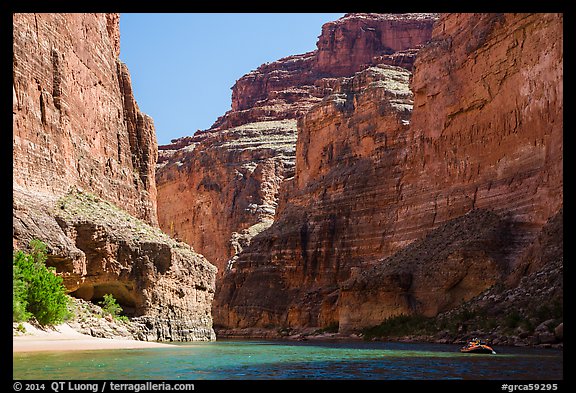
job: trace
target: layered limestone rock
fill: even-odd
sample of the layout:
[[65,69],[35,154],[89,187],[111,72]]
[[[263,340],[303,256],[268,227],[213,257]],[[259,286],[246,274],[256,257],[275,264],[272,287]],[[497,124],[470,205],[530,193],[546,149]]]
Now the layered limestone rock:
[[[279,186],[285,178],[292,177],[295,158],[296,120],[338,88],[337,76],[348,75],[378,63],[389,63],[411,68],[416,49],[430,38],[433,24],[438,17],[434,14],[348,14],[335,22],[331,22],[324,26],[315,51],[288,57],[263,65],[239,79],[232,89],[232,108],[215,122],[209,130],[196,132],[195,136],[174,140],[172,144],[160,147],[159,164],[157,171],[159,224],[163,230],[187,242],[204,255],[223,272],[228,261],[249,243],[250,238],[269,226],[274,216],[277,203]],[[333,60],[338,56],[346,59],[344,64]],[[348,59],[348,52],[355,54]]]
[[144,340],[179,341],[214,340],[215,336],[212,327],[211,305],[214,296],[216,268],[188,245],[174,240],[160,230],[128,214],[116,206],[92,194],[76,191],[59,198],[53,196],[16,188],[14,192],[13,217],[14,236],[23,244],[37,237],[46,243],[49,251],[47,265],[55,267],[64,280],[64,284],[72,296],[95,302],[100,301],[105,294],[112,294],[130,317],[140,328],[137,337]]
[[141,323],[141,340],[214,340],[210,310],[214,290],[216,269],[188,246],[170,239],[157,228],[155,170],[157,147],[152,119],[141,113],[134,99],[128,69],[119,61],[119,14],[13,14],[13,248],[26,248],[30,239],[44,240],[48,247],[48,265],[56,267],[71,295],[96,302],[106,293],[112,293],[129,314]]
[[276,211],[279,187],[284,178],[293,176],[296,135],[296,120],[283,120],[251,123],[218,132],[200,133],[189,139],[190,144],[183,148],[172,152],[160,161],[157,177],[160,193],[158,202],[160,227],[171,236],[190,244],[223,272],[229,259],[245,247],[253,235],[270,226]]
[[[216,296],[215,323],[224,328],[267,327],[325,327],[338,322],[346,332],[376,324],[389,315],[414,312],[435,315],[485,290],[516,267],[546,221],[561,209],[563,196],[562,14],[447,14],[435,25],[432,41],[419,52],[411,84],[415,99],[411,118],[410,102],[398,102],[398,94],[386,93],[386,84],[399,79],[387,76],[377,83],[366,72],[341,85],[340,91],[312,109],[299,123],[295,179],[284,184],[274,225],[255,237],[223,280],[221,292]],[[460,218],[477,231],[478,239],[454,228]],[[426,256],[425,248],[436,239],[446,239]],[[469,213],[479,209],[486,214]]]
[[134,99],[128,69],[119,59],[119,16],[115,14],[13,14],[13,182],[26,189],[60,196],[68,192],[71,186],[76,186],[90,191],[125,208],[128,212],[157,226],[155,172],[157,156],[157,143],[152,119],[140,111]]

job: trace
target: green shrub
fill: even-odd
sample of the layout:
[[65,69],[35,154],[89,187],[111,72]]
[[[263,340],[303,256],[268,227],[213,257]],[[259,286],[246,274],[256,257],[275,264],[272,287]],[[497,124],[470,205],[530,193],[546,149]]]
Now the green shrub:
[[390,317],[385,320],[379,325],[369,328],[367,328],[362,331],[365,339],[370,339],[376,337],[390,337],[417,334],[430,334],[438,331],[433,318],[428,318],[421,315],[407,315],[401,314],[401,315]]
[[31,314],[26,310],[27,306],[27,286],[22,277],[19,267],[13,264],[13,322],[20,322],[29,320]]
[[16,252],[13,257],[13,321],[25,321],[33,316],[42,325],[56,324],[62,322],[69,316],[68,305],[68,299],[62,278],[56,275],[54,268],[45,267],[46,255],[46,244],[34,239],[30,244],[32,250],[29,254],[22,251]]
[[127,317],[120,315],[123,310],[121,306],[117,302],[113,295],[109,294],[105,294],[103,300],[99,304],[104,312],[105,313],[112,315],[113,318],[118,319],[125,321],[127,320]]
[[315,334],[332,333],[338,333],[339,329],[339,324],[338,322],[334,322],[322,328],[317,330],[314,332]]
[[124,322],[130,322],[130,321],[128,317],[124,315],[119,315],[121,316],[117,316],[116,319]]

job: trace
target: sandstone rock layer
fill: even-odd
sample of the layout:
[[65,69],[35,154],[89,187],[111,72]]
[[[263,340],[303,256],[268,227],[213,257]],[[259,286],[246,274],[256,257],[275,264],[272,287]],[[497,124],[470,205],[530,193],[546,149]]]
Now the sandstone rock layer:
[[[318,51],[314,68],[319,74],[328,74],[335,77],[349,76],[367,66],[389,61],[394,62],[395,57],[406,57],[430,39],[432,26],[437,19],[437,14],[416,14],[348,14],[339,20],[327,23],[322,28],[322,33],[317,43]],[[405,59],[407,65],[411,65],[409,61]]]

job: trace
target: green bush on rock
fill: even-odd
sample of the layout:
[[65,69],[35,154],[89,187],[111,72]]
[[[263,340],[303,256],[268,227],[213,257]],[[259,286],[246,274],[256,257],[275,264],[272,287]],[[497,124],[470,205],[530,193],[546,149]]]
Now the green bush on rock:
[[432,334],[438,331],[433,318],[429,318],[421,315],[407,315],[401,314],[399,315],[390,317],[386,319],[379,325],[363,329],[362,332],[365,340],[376,338],[396,337],[405,335],[424,334]]
[[104,313],[110,314],[113,318],[118,319],[124,321],[128,321],[128,317],[120,315],[123,310],[121,306],[117,302],[113,295],[109,294],[105,294],[102,301],[99,303]]
[[42,325],[48,325],[62,323],[70,314],[68,307],[68,299],[62,278],[55,274],[55,269],[46,267],[46,245],[39,240],[33,240],[29,243],[32,250],[29,254],[18,250],[13,256],[13,321],[18,322],[26,321],[33,317]]

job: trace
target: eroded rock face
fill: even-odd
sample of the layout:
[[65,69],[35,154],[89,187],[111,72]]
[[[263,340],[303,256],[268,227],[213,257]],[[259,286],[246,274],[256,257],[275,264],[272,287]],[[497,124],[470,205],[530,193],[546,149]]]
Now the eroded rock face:
[[[287,57],[262,66],[239,79],[232,89],[232,109],[218,119],[209,130],[197,132],[193,137],[181,138],[166,146],[161,146],[157,176],[160,226],[166,232],[177,236],[203,254],[223,272],[229,260],[248,244],[251,238],[271,224],[278,202],[280,183],[294,175],[296,120],[337,89],[340,82],[335,76],[351,76],[354,72],[378,63],[388,63],[411,68],[416,49],[429,39],[433,24],[438,17],[434,14],[349,14],[324,26],[315,51]],[[343,57],[345,64],[334,61],[335,56]],[[341,40],[344,31],[349,39]],[[355,56],[348,58],[347,52],[353,52]]]
[[[419,47],[430,39],[431,29],[438,16],[437,14],[348,14],[337,21],[326,23],[322,28],[322,33],[317,44],[318,50],[314,67],[316,72],[337,77],[344,76],[349,76],[367,66],[387,61],[394,62],[393,54],[400,53],[402,57],[406,57],[415,51],[408,51]],[[408,66],[413,65],[406,58],[404,63]]]
[[[364,72],[341,85],[341,90],[312,109],[299,123],[295,179],[285,183],[274,224],[253,239],[224,279],[215,303],[215,323],[225,328],[266,327],[325,327],[337,322],[348,331],[377,324],[378,320],[397,313],[418,312],[432,316],[481,292],[519,264],[527,247],[533,242],[545,222],[561,209],[563,196],[562,151],[562,75],[562,16],[557,14],[447,14],[435,25],[432,41],[419,52],[411,85],[414,94],[412,114],[409,102],[397,103],[398,95],[386,93],[389,76],[376,83]],[[416,258],[420,247],[461,216],[473,228],[487,218],[481,215],[464,216],[478,209],[499,218],[485,223],[487,232],[478,231],[481,243],[456,237],[434,250],[438,257],[425,257],[419,265],[404,264]],[[505,227],[505,247],[489,239],[499,239],[501,224]],[[362,279],[350,279],[353,272],[372,271]],[[371,298],[363,290],[370,287]],[[413,304],[402,296],[412,296]],[[430,273],[435,280],[424,279]],[[442,274],[444,266],[450,274]]]
[[445,209],[412,206],[410,213],[414,220],[429,221],[431,217],[454,216],[453,210],[466,210],[472,207],[488,208],[507,214],[533,234],[560,208],[563,196],[562,142],[563,78],[562,16],[557,14],[447,14],[436,25],[431,43],[419,53],[412,85],[415,96],[415,108],[411,122],[412,139],[419,142],[414,149],[413,166],[418,166],[429,175],[416,183],[407,177],[405,183],[434,192],[428,196],[411,187],[404,187],[406,197],[413,195],[420,199],[435,200],[435,206],[448,205]]
[[14,192],[14,206],[13,210],[14,236],[24,245],[28,239],[39,238],[47,244],[49,252],[47,264],[54,267],[64,280],[64,284],[72,296],[95,302],[101,300],[105,294],[113,294],[126,313],[141,327],[136,337],[146,340],[175,341],[215,340],[212,328],[211,305],[214,294],[216,270],[202,255],[196,253],[188,245],[174,241],[159,229],[131,216],[114,205],[94,195],[81,192],[74,192],[57,199],[53,196],[16,188]]
[[43,14],[13,14],[13,177],[16,184],[27,189],[62,196],[73,186],[88,190],[122,206],[130,213],[157,226],[155,172],[157,145],[152,119],[140,112],[132,94],[129,72],[119,59],[119,16],[115,14],[68,14],[47,13]]
[[185,244],[175,242],[157,228],[155,170],[157,147],[152,119],[140,112],[134,99],[128,69],[119,60],[119,14],[13,14],[13,49],[13,248],[26,248],[30,239],[44,240],[48,248],[48,264],[56,268],[71,295],[95,302],[107,293],[114,295],[130,316],[141,322],[139,338],[150,340],[214,340],[210,310],[214,291],[216,268]]

